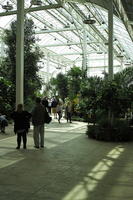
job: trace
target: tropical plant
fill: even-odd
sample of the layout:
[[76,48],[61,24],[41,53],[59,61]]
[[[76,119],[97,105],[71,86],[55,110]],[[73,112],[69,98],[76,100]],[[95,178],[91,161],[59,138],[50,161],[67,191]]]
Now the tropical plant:
[[[35,97],[37,91],[41,89],[41,80],[38,74],[38,72],[40,68],[38,65],[38,61],[42,58],[43,55],[39,48],[35,45],[36,41],[35,36],[34,22],[30,19],[25,18],[24,27],[24,31],[25,35],[24,40],[24,98],[25,104],[31,104],[31,99]],[[16,78],[16,25],[17,21],[15,21],[11,23],[10,30],[5,29],[4,33],[3,40],[6,45],[5,54],[4,58],[2,60],[0,68],[0,76],[7,80],[11,82],[11,86],[13,91],[13,97],[11,103],[14,107],[15,102],[15,98]]]
[[67,72],[68,82],[68,96],[72,101],[77,95],[78,94],[79,94],[81,82],[82,82],[82,70],[78,67],[74,66]]
[[52,86],[55,86],[53,93],[53,96],[56,96],[58,92],[58,96],[64,101],[65,97],[66,98],[68,94],[68,87],[67,89],[68,81],[67,76],[61,73],[59,73],[56,78],[52,78],[50,82]]
[[[130,125],[130,121],[125,119],[125,114],[128,109],[130,110],[132,109],[133,91],[133,70],[131,69],[126,69],[121,72],[116,74],[115,74],[114,78],[111,82],[107,79],[102,80],[102,81],[99,88],[98,93],[95,93],[95,99],[96,97],[95,103],[97,103],[97,107],[93,107],[93,109],[96,108],[96,116],[95,120],[96,124],[95,126],[90,126],[88,125],[87,135],[90,137],[95,138],[100,140],[117,141],[124,141],[131,140],[133,139],[132,134],[132,128]],[[85,91],[84,94],[86,98],[87,93]],[[89,93],[89,95],[94,96],[94,94]],[[90,97],[87,98],[90,99]]]
[[102,79],[100,77],[94,76],[95,77],[90,77],[85,79],[81,84],[80,95],[80,101],[79,105],[80,111],[84,117],[87,121],[90,120],[94,122],[95,122],[96,118],[96,111],[98,108],[98,104],[100,97],[100,92],[102,83]]
[[14,98],[13,99],[14,92],[14,88],[12,88],[12,86],[11,82],[6,80],[7,79],[1,78],[0,79],[0,111],[1,113],[6,115],[9,116],[10,114],[10,112],[12,108],[12,104],[11,104]]

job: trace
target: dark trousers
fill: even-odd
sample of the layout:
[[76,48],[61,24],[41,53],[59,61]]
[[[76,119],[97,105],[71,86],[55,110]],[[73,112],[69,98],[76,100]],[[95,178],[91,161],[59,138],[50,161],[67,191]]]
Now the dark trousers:
[[67,122],[70,121],[71,123],[72,113],[68,112],[67,112],[66,115]]
[[21,137],[23,140],[23,147],[26,148],[27,139],[27,135],[26,131],[25,131],[21,133],[17,133],[17,144],[19,148],[21,145]]
[[62,112],[60,110],[58,113],[57,111],[58,119],[58,120],[60,124],[60,120],[62,117]]

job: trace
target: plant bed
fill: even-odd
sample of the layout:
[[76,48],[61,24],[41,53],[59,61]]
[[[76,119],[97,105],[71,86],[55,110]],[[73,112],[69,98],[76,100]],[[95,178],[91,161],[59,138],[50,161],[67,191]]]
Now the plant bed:
[[89,123],[88,128],[86,134],[89,137],[87,138],[92,138],[97,140],[108,141],[120,142],[123,141],[133,141],[133,127],[131,126],[125,127],[127,126],[117,127],[101,127],[101,126],[97,124],[98,125],[90,125]]
[[86,122],[85,119],[81,118],[83,117],[76,116],[72,116],[72,120],[75,121]]

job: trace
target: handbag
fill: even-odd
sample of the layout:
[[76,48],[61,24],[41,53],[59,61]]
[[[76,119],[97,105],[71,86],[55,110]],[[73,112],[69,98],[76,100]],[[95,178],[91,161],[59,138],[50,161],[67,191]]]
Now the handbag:
[[49,123],[48,124],[52,121],[52,116],[51,118],[48,114],[48,116],[45,123]]
[[52,117],[50,117],[48,112],[49,111],[45,110],[44,123],[45,123],[49,124],[52,120]]

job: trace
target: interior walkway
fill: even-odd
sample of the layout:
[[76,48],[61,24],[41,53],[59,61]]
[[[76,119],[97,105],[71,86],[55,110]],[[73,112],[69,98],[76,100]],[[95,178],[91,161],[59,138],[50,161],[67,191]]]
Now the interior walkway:
[[55,121],[46,126],[45,141],[45,149],[34,149],[33,145],[32,130],[30,132],[28,136],[28,150],[16,150],[16,137],[13,133],[13,127],[9,126],[7,129],[7,134],[5,135],[0,134],[0,200],[133,200],[133,143],[116,143],[102,142],[89,139],[85,136],[86,127],[86,123],[80,122],[74,122],[70,124],[63,121],[60,125]]

